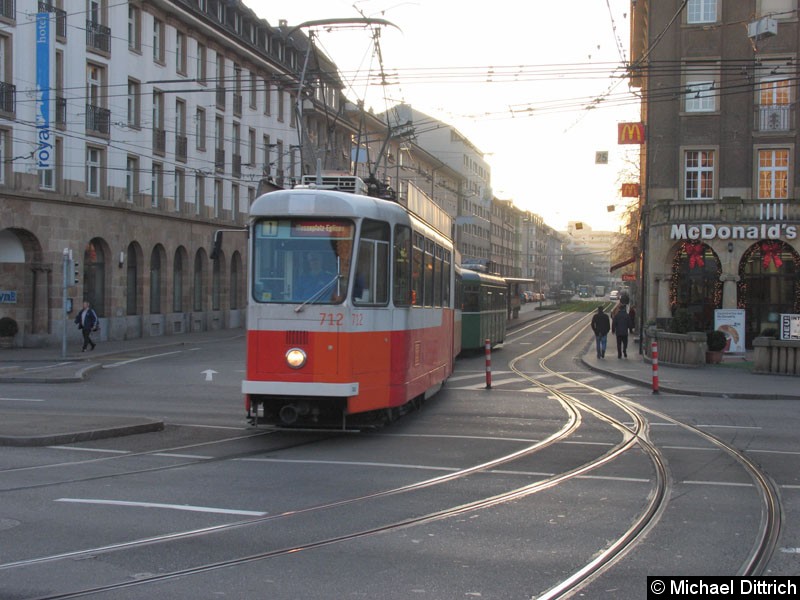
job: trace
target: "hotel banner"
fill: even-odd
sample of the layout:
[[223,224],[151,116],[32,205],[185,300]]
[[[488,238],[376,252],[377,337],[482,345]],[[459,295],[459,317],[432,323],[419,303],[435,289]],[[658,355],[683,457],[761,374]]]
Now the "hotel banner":
[[50,170],[54,168],[55,156],[51,126],[51,111],[54,101],[51,86],[55,64],[54,55],[55,47],[54,40],[55,28],[52,22],[53,13],[44,12],[36,14],[36,96],[35,100],[36,148],[34,154],[37,170]]

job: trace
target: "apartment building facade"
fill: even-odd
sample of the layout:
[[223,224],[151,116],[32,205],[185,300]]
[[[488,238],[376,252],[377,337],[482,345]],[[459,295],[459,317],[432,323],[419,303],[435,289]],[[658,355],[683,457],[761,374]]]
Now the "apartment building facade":
[[800,223],[798,164],[798,55],[800,36],[797,0],[754,0],[735,2],[719,0],[632,1],[631,58],[631,84],[642,91],[642,193],[644,314],[647,321],[667,320],[682,308],[690,313],[694,330],[713,330],[715,308],[744,310],[747,347],[763,331],[776,329],[781,313],[800,313],[800,262],[797,234]]
[[[66,315],[62,300],[63,285],[75,311],[84,298],[92,303],[101,319],[103,336],[117,339],[240,326],[244,319],[246,270],[245,235],[227,233],[219,260],[210,260],[209,251],[214,230],[244,227],[249,205],[260,191],[287,186],[319,161],[326,169],[349,169],[352,126],[341,118],[331,127],[330,115],[339,115],[345,106],[335,67],[313,52],[301,83],[308,39],[302,31],[289,32],[283,23],[275,28],[239,3],[204,0],[109,1],[21,0],[0,3],[0,268],[0,312],[17,320],[21,330],[17,344],[51,343],[60,336]],[[65,259],[71,256],[77,273],[64,276]],[[301,103],[295,100],[303,82]]]

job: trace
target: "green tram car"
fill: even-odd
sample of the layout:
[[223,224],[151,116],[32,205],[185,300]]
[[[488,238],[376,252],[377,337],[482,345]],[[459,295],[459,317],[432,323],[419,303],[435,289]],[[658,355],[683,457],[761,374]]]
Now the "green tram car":
[[462,340],[461,345],[462,351],[474,351],[483,349],[485,345],[485,340],[489,340],[492,347],[504,341],[507,320],[509,307],[508,302],[508,286],[506,281],[501,277],[478,272],[462,268],[463,303],[462,316]]

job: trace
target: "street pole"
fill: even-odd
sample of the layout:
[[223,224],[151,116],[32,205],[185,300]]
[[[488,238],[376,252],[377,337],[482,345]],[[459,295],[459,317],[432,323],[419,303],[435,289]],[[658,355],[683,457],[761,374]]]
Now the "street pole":
[[62,339],[62,358],[65,358],[67,353],[67,291],[69,271],[70,255],[71,253],[69,248],[64,248],[62,253],[63,257],[62,261],[63,265],[62,294],[62,308],[63,316]]

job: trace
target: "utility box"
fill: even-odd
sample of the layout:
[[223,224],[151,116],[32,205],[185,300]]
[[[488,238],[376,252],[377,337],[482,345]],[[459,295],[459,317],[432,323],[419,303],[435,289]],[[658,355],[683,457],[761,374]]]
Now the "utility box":
[[777,35],[777,20],[767,17],[765,17],[754,22],[748,24],[748,37],[757,40],[767,37]]

